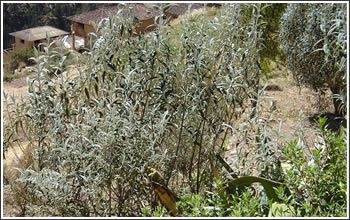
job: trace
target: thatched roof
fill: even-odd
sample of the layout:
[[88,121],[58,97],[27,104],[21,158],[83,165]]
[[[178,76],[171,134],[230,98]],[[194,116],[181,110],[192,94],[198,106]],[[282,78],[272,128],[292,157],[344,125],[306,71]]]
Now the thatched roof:
[[60,29],[50,26],[41,26],[39,27],[31,28],[15,32],[9,33],[11,35],[17,38],[27,41],[34,41],[39,40],[46,39],[46,35],[51,38],[54,37],[65,35],[69,34],[69,33]]
[[[117,14],[119,10],[126,7],[123,5],[116,5],[118,6],[105,7],[90,11],[82,13],[78,15],[75,15],[67,17],[68,19],[78,23],[87,24],[93,25],[91,24],[96,23],[97,23],[103,19]],[[132,16],[138,19],[139,20],[144,20],[155,17],[156,16],[160,14],[159,12],[154,9],[146,7],[144,4],[138,4],[140,3],[136,4],[132,11]]]

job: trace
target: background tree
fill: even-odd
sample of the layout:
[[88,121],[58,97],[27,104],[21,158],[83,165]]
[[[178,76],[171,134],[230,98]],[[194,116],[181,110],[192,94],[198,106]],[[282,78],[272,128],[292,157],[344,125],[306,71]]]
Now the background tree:
[[262,35],[264,47],[260,52],[260,55],[262,59],[262,63],[267,62],[268,64],[270,60],[277,62],[279,59],[283,59],[283,54],[280,49],[278,35],[280,27],[280,19],[286,8],[288,4],[282,4],[279,3],[275,4],[271,4],[267,7],[265,7],[261,14],[262,16],[262,20],[266,23]]
[[[347,59],[346,42],[347,38],[346,33],[346,4],[289,4],[281,19],[281,24],[280,39],[282,48],[286,54],[288,68],[292,71],[294,76],[299,84],[308,86],[317,91],[321,92],[329,88],[334,95],[333,100],[336,115],[345,115],[345,111],[340,111],[341,105],[346,103],[346,65]],[[344,98],[335,98],[340,95]]]

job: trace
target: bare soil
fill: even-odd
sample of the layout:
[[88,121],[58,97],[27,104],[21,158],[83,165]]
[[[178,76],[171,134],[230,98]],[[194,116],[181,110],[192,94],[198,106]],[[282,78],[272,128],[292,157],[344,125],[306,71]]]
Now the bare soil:
[[35,74],[32,74],[25,77],[20,78],[12,80],[11,82],[3,82],[3,87],[4,85],[3,91],[7,93],[16,97],[16,98],[20,98],[21,96],[26,95],[27,91],[28,88],[26,79],[28,78],[31,79],[35,77]]

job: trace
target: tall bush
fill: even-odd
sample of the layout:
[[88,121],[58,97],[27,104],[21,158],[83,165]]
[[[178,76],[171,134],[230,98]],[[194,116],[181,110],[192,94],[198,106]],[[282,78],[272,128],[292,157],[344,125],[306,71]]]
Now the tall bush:
[[[346,4],[341,3],[329,4],[331,3],[313,4],[289,4],[281,19],[281,23],[280,40],[282,48],[286,54],[288,67],[293,73],[298,82],[319,91],[329,88],[334,95],[345,94],[346,86],[346,71],[347,55],[346,44],[347,40],[346,29],[346,21],[347,11]],[[345,111],[339,112],[341,103],[347,103],[339,99],[333,98],[336,115],[345,115]]]
[[[257,103],[260,72],[259,65],[259,55],[262,25],[260,21],[261,4],[246,5],[230,4],[222,13],[212,21],[205,21],[201,23],[185,22],[183,32],[177,45],[172,44],[161,23],[156,31],[143,35],[135,35],[132,20],[127,19],[123,21],[117,17],[112,19],[105,19],[96,25],[97,39],[92,45],[91,51],[85,53],[87,61],[78,65],[79,75],[73,75],[64,68],[67,61],[64,51],[53,47],[53,43],[42,45],[46,48],[44,55],[35,50],[36,71],[37,77],[29,82],[28,98],[19,104],[20,112],[8,112],[18,119],[11,124],[13,133],[20,135],[15,126],[22,129],[26,139],[34,146],[34,165],[26,170],[20,170],[21,176],[17,181],[26,185],[25,189],[32,197],[26,201],[25,215],[72,216],[140,216],[146,206],[155,211],[157,204],[148,175],[149,168],[155,168],[164,174],[167,186],[174,187],[177,192],[186,187],[194,194],[211,187],[212,174],[209,161],[212,155],[221,154],[225,151],[225,143],[232,129],[234,119],[239,117],[244,111],[245,103],[250,99]],[[243,10],[251,10],[253,15],[250,19],[244,17]],[[258,105],[254,104],[250,116],[255,117]]]

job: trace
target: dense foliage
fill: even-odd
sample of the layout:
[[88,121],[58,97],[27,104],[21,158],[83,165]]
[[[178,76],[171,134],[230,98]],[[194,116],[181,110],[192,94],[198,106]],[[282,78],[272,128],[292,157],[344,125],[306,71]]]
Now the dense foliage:
[[342,95],[341,99],[337,98],[333,98],[336,115],[345,115],[346,111],[340,111],[342,103],[346,102],[346,75],[347,52],[346,19],[347,9],[346,4],[339,3],[335,4],[308,4],[289,4],[281,19],[281,25],[280,40],[282,48],[286,54],[288,67],[293,73],[298,82],[321,92],[325,89],[329,88],[334,95]]
[[[77,73],[73,74],[66,67],[68,56],[65,50],[60,49],[65,39],[55,42],[59,47],[53,47],[53,43],[43,43],[44,52],[34,51],[36,77],[29,81],[28,98],[19,101],[6,99],[9,119],[4,132],[4,151],[25,140],[33,151],[30,162],[18,169],[17,178],[9,181],[14,191],[23,216],[162,216],[170,214],[160,207],[150,178],[150,170],[157,170],[164,175],[164,184],[178,195],[178,206],[183,216],[266,216],[276,205],[288,206],[288,216],[344,216],[346,212],[345,200],[346,188],[344,160],[346,156],[346,134],[341,132],[337,135],[328,131],[322,120],[320,127],[321,146],[312,150],[310,155],[305,154],[302,142],[293,143],[282,149],[280,143],[271,139],[278,136],[278,129],[273,129],[268,122],[268,117],[275,110],[273,105],[263,120],[261,98],[264,92],[260,84],[261,70],[259,65],[264,44],[263,30],[266,24],[260,15],[268,6],[260,4],[227,4],[211,20],[202,15],[182,22],[180,34],[175,41],[162,19],[156,31],[135,37],[133,21],[116,17],[102,20],[96,27],[97,40],[91,43],[91,49],[78,58]],[[233,142],[238,154],[230,177],[257,175],[261,179],[284,186],[278,189],[279,198],[272,201],[267,187],[240,187],[233,185],[222,170],[222,160],[229,141]],[[291,163],[290,168],[284,170],[278,156],[284,156]],[[332,182],[328,179],[336,170],[340,171]],[[316,206],[317,199],[323,199],[326,206]],[[285,216],[284,212],[270,212],[273,216]],[[306,176],[318,175],[316,179],[302,180]],[[327,191],[331,185],[334,197],[330,196]],[[316,189],[313,181],[324,185]],[[220,175],[219,179],[214,173],[214,166]]]
[[[348,185],[346,177],[347,169],[346,165],[347,145],[347,133],[343,126],[338,134],[329,130],[326,124],[326,119],[321,118],[319,122],[318,135],[317,133],[318,141],[314,146],[306,146],[303,140],[304,136],[304,132],[301,127],[298,139],[294,140],[282,147],[281,151],[281,155],[289,161],[283,164],[283,172],[284,184],[290,190],[289,194],[284,187],[276,189],[276,192],[283,202],[274,202],[270,200],[269,204],[268,215],[262,208],[264,204],[261,198],[255,194],[255,190],[248,189],[238,194],[232,193],[228,193],[227,186],[220,180],[214,182],[212,191],[201,194],[184,195],[178,203],[178,207],[182,209],[183,216],[190,217],[218,217],[229,216],[236,217],[249,216],[260,217],[264,216],[273,217],[312,217],[316,216],[323,217],[345,217],[347,214],[347,193]],[[166,215],[163,209],[158,209],[154,216],[163,216]],[[310,153],[305,152],[307,148],[311,149]]]
[[[302,130],[297,141],[293,141],[282,149],[282,154],[291,163],[287,165],[286,174],[286,181],[289,188],[293,193],[288,200],[298,211],[297,215],[302,216],[346,216],[347,206],[347,191],[348,185],[346,177],[347,175],[347,132],[345,128],[341,127],[338,133],[332,131],[327,127],[325,118],[319,119],[318,139],[314,146],[307,146],[303,140],[304,135]],[[310,149],[312,152],[306,153],[305,149]]]
[[11,53],[10,58],[10,63],[9,65],[10,71],[14,71],[15,69],[19,67],[20,64],[25,65],[31,65],[35,63],[29,59],[34,56],[34,53],[32,48],[25,47],[23,48],[18,49]]

